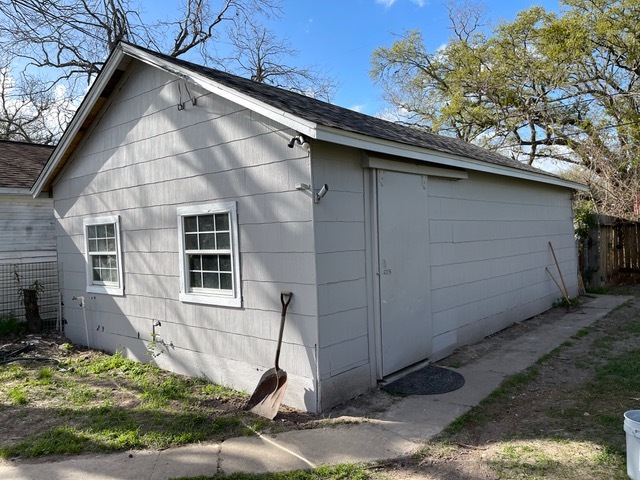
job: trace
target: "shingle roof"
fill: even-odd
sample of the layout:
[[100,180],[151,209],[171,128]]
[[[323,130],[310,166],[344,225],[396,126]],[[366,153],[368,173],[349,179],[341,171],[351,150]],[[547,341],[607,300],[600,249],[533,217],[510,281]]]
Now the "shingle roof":
[[472,159],[500,166],[556,177],[557,176],[491,151],[457,139],[430,133],[422,129],[402,125],[367,115],[293,92],[240,77],[224,72],[148,50],[134,45],[134,47],[176,65],[190,70],[206,77],[211,80],[245,94],[268,105],[317,124],[350,132]]
[[5,140],[0,140],[0,188],[31,188],[36,180],[54,149],[52,146]]

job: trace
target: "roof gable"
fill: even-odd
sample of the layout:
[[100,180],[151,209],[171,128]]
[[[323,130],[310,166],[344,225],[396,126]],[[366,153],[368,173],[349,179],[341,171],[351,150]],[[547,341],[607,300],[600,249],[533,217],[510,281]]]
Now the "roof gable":
[[15,188],[30,189],[38,177],[54,149],[53,146],[6,140],[0,140],[0,188],[17,189]]

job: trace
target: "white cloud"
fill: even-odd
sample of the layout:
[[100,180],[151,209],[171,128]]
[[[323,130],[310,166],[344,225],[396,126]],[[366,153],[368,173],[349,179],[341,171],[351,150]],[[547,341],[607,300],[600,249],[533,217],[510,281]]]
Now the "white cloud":
[[[379,4],[383,5],[385,8],[389,8],[395,4],[397,0],[375,0],[376,3]],[[423,7],[427,4],[427,0],[410,0],[410,1],[419,7]]]
[[365,110],[366,106],[365,104],[357,104],[349,107],[347,107],[351,110],[361,113]]
[[385,120],[392,122],[410,122],[408,112],[406,109],[399,107],[391,106],[384,108],[375,114],[376,117]]

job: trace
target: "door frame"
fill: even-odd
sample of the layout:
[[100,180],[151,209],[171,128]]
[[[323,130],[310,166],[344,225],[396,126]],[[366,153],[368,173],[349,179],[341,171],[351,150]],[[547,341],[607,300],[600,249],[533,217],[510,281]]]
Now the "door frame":
[[[369,354],[371,370],[371,385],[375,386],[378,380],[382,379],[382,323],[380,299],[379,264],[378,199],[378,170],[384,170],[421,175],[428,177],[433,176],[447,178],[453,181],[468,179],[468,175],[465,170],[435,167],[430,165],[421,165],[411,162],[407,162],[365,155],[362,160],[363,172],[365,219],[365,239],[367,277],[367,287]],[[431,294],[430,288],[428,292],[429,298]]]
[[364,182],[365,229],[367,282],[368,330],[371,386],[375,386],[378,380],[382,379],[382,332],[380,302],[378,233],[377,190],[377,168],[363,168]]

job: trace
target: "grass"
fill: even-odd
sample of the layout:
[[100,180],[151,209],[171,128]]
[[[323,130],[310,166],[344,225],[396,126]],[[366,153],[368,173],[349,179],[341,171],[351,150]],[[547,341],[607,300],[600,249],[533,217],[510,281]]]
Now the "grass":
[[[220,479],[233,480],[368,480],[373,477],[364,466],[353,464],[345,464],[334,466],[325,466],[310,470],[305,470],[290,472],[283,472],[259,474],[255,474],[237,473],[229,475],[201,476],[199,477],[189,477],[189,480],[216,480]],[[175,480],[187,480],[186,476]]]
[[34,432],[18,441],[0,441],[0,458],[31,457],[54,454],[70,454],[88,452],[106,452],[127,449],[160,448],[202,441],[217,441],[234,436],[250,435],[251,431],[244,425],[255,423],[255,416],[241,411],[237,407],[213,411],[207,405],[217,398],[216,405],[228,402],[243,402],[246,395],[204,381],[172,374],[156,367],[128,360],[119,354],[89,353],[78,358],[74,357],[62,361],[59,368],[28,362],[10,364],[0,367],[0,411],[11,409],[11,415],[25,419],[25,431]]

